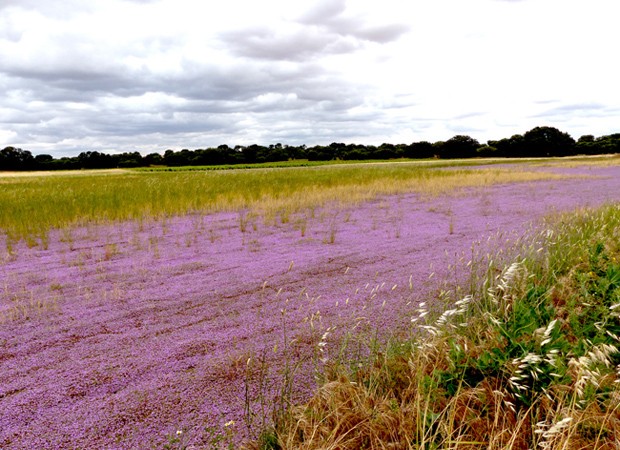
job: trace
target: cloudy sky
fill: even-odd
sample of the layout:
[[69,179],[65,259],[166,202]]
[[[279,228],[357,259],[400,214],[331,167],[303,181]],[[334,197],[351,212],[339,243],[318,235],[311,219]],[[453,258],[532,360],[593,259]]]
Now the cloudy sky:
[[166,149],[201,148],[226,144],[326,144],[337,142],[372,144],[446,140],[457,134],[467,134],[483,142],[522,133],[538,125],[555,126],[577,138],[584,134],[604,135],[620,131],[620,67],[617,56],[620,34],[617,19],[620,7],[615,0],[227,0],[0,0],[0,148],[10,145],[55,156],[74,155],[83,150],[161,152]]

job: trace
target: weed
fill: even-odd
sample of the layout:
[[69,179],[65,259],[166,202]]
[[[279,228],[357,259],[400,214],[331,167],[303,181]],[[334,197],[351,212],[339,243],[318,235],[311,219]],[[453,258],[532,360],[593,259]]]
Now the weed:
[[116,243],[112,243],[110,244],[106,244],[105,247],[104,253],[103,260],[107,261],[111,260],[114,256],[118,255],[119,253],[118,245]]
[[244,233],[247,231],[248,219],[248,215],[246,211],[240,211],[238,215],[238,218],[239,228],[242,233]]

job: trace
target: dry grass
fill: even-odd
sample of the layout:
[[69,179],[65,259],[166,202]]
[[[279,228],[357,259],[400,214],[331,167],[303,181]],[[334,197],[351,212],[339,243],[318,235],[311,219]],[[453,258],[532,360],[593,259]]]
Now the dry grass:
[[612,154],[608,155],[602,155],[584,156],[568,157],[551,161],[548,161],[537,163],[540,167],[564,167],[569,168],[584,167],[611,167],[620,165],[620,154]]
[[[420,304],[412,320],[418,331],[411,340],[389,342],[373,351],[368,363],[353,366],[346,359],[333,361],[324,374],[325,381],[308,403],[294,407],[276,425],[270,439],[246,448],[317,449],[452,449],[457,450],[616,449],[620,434],[620,315],[616,310],[620,307],[620,208],[611,207],[556,218],[539,234],[522,243],[521,253],[527,259],[509,266],[500,276],[479,280],[473,292],[433,318],[425,304]],[[347,336],[347,342],[355,341],[355,336]]]
[[22,172],[14,171],[0,171],[0,183],[2,183],[4,178],[26,178],[49,177],[82,176],[103,175],[121,174],[131,172],[127,169],[90,169],[88,170],[84,169],[82,170],[68,170],[46,171],[26,171]]
[[83,171],[65,174],[26,176],[0,178],[3,188],[0,192],[0,230],[5,232],[11,240],[26,238],[33,242],[45,242],[47,232],[52,228],[62,229],[93,223],[106,223],[127,220],[156,218],[197,212],[206,213],[222,211],[245,211],[272,219],[277,216],[288,217],[293,213],[324,206],[352,205],[384,195],[412,192],[427,196],[439,195],[471,187],[483,187],[499,183],[532,182],[545,179],[559,179],[563,176],[548,173],[501,169],[454,169],[446,170],[394,163],[381,165],[355,166],[340,165],[319,167],[193,172]]
[[[447,171],[430,169],[420,170],[410,173],[395,167],[392,174],[387,167],[375,166],[379,174],[366,177],[361,166],[353,172],[355,178],[352,179],[350,174],[344,173],[340,175],[349,179],[328,183],[306,184],[301,190],[295,187],[283,190],[279,193],[269,192],[250,204],[245,204],[238,198],[227,198],[229,207],[247,207],[258,212],[262,215],[272,218],[284,212],[290,214],[328,205],[333,206],[345,207],[376,199],[383,196],[406,193],[416,193],[426,198],[449,194],[457,195],[469,188],[482,188],[498,184],[511,183],[530,183],[545,180],[562,179],[568,176],[549,173],[534,172],[525,170],[487,169],[472,170],[456,169]],[[314,168],[314,170],[330,170],[329,167]],[[374,170],[366,165],[365,170]]]

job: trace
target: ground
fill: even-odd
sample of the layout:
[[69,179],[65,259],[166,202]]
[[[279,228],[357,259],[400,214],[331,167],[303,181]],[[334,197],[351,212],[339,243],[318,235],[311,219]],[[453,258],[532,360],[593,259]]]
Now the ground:
[[250,214],[234,212],[144,221],[52,232],[48,248],[29,248],[22,242],[10,253],[0,246],[0,448],[33,449],[108,448],[112,449],[161,448],[167,437],[182,429],[199,448],[212,438],[204,427],[220,427],[231,420],[239,439],[248,433],[247,405],[255,411],[252,427],[260,425],[262,400],[269,398],[269,387],[260,387],[262,368],[274,375],[296,360],[317,356],[294,374],[296,395],[303,398],[313,389],[315,367],[334,355],[318,352],[317,344],[352,328],[382,334],[407,329],[416,302],[435,299],[442,282],[456,280],[472,255],[515,240],[546,214],[620,201],[620,166],[603,168],[571,168],[561,172],[581,176],[569,179],[471,189],[454,196],[426,199],[410,194],[384,198],[346,209],[318,209],[268,223]]

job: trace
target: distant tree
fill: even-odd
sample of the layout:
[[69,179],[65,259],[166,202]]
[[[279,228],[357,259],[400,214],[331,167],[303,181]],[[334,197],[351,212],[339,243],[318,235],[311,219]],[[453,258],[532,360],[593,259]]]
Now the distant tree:
[[534,128],[523,135],[527,156],[539,157],[550,156],[566,156],[575,154],[575,140],[567,133],[562,132],[554,127],[543,126]]
[[440,158],[443,152],[443,147],[445,143],[445,141],[437,141],[432,144],[433,146],[433,153],[435,158]]
[[577,141],[575,145],[575,154],[590,155],[602,153],[600,147],[596,141],[595,137],[592,135],[582,135]]
[[374,156],[378,159],[391,159],[398,158],[403,156],[403,152],[400,151],[399,147],[393,144],[383,143],[377,149]]
[[440,149],[439,157],[444,158],[469,158],[477,156],[476,150],[481,147],[480,143],[475,139],[466,135],[458,135],[444,142]]
[[316,146],[309,148],[307,152],[307,156],[308,160],[313,161],[328,161],[333,159],[334,155],[334,151],[331,147],[319,146]]
[[173,166],[178,166],[191,165],[192,160],[194,156],[194,152],[186,149],[176,152],[169,149],[164,152],[163,160],[165,165],[175,167]]
[[577,142],[580,143],[591,143],[595,142],[595,138],[594,135],[582,135],[578,140]]
[[35,167],[35,160],[31,152],[23,149],[10,146],[0,150],[0,170],[16,171],[29,170],[33,170]]
[[289,158],[287,150],[281,145],[283,144],[277,143],[279,144],[271,145],[264,150],[261,156],[261,162],[272,162],[287,161]]
[[488,141],[488,146],[496,148],[496,156],[501,157],[519,157],[528,156],[524,143],[524,139],[522,135],[516,134],[508,138],[504,138],[496,141],[492,140]]
[[133,152],[129,153],[124,153],[116,155],[112,155],[116,163],[116,167],[126,168],[131,167],[140,167],[144,165],[143,158],[139,152]]
[[40,155],[36,155],[34,158],[37,163],[48,163],[54,160],[53,156],[48,154],[38,154]]
[[241,151],[243,157],[243,161],[246,163],[255,163],[257,160],[258,150],[259,152],[259,146],[255,144],[248,146],[242,148]]
[[62,157],[59,159],[54,161],[53,165],[54,169],[61,170],[74,170],[80,168],[78,160],[78,157]]
[[306,150],[306,146],[305,145],[302,145],[298,146],[285,146],[285,148],[288,154],[289,158],[290,159],[294,160],[305,159],[307,158]]
[[343,160],[362,160],[371,159],[367,152],[366,148],[363,146],[358,146],[352,145],[348,146],[346,151],[343,155]]
[[269,162],[273,162],[288,158],[283,154],[283,150],[281,145],[274,145],[272,144],[268,146],[258,146],[256,162],[260,163]]
[[602,136],[596,139],[595,142],[598,154],[605,154],[620,153],[620,133],[616,133],[610,135]]
[[142,161],[144,166],[150,166],[159,165],[163,164],[163,157],[158,153],[150,153],[144,157]]
[[482,157],[488,158],[491,157],[496,157],[498,156],[498,152],[496,148],[492,146],[488,145],[484,145],[480,147],[476,150],[476,152],[477,156]]
[[86,151],[79,154],[77,158],[77,164],[78,168],[83,169],[100,169],[116,167],[116,163],[115,159],[111,156],[107,154],[101,153],[97,151]]
[[225,154],[217,148],[208,148],[206,149],[197,149],[191,152],[191,155],[189,155],[188,162],[183,165],[217,165],[225,163]]
[[396,155],[397,158],[403,158],[405,157],[405,153],[408,146],[409,145],[405,144],[400,143],[402,144],[397,144],[395,145]]
[[347,145],[344,143],[332,142],[326,150],[326,153],[329,153],[330,156],[329,159],[344,159],[344,156],[347,151]]
[[182,149],[181,151],[176,153],[177,163],[179,166],[191,165],[194,163],[195,153],[194,151],[187,149]]
[[422,141],[418,142],[414,142],[408,146],[405,147],[404,152],[404,156],[410,158],[423,159],[427,158],[431,158],[435,156],[435,150],[433,144],[427,141]]
[[317,148],[311,147],[313,148],[308,149],[307,154],[307,159],[310,161],[318,161],[320,156],[319,152],[315,149]]
[[163,155],[152,153],[144,157],[138,152],[115,154],[111,155],[94,151],[81,152],[78,156],[55,159],[50,155],[44,154],[33,157],[30,151],[8,146],[0,151],[0,170],[20,170],[95,169],[117,167],[134,167],[154,165],[178,166],[185,165],[208,165],[270,162],[302,159],[326,161],[335,159],[358,160],[368,159],[419,158],[439,157],[444,158],[497,157],[524,157],[565,156],[575,154],[589,154],[620,153],[620,133],[597,137],[590,134],[581,136],[577,142],[571,136],[552,127],[543,126],[534,128],[523,135],[518,134],[498,140],[490,140],[483,146],[475,139],[466,135],[457,135],[447,141],[439,141],[432,143],[426,141],[414,142],[408,145],[384,143],[379,146],[334,142],[327,146],[318,145],[313,147],[284,145],[279,143],[266,146],[257,145],[228,147],[225,143],[214,148],[175,151],[168,149]]
[[54,159],[52,155],[46,154],[39,154],[34,157],[34,168],[37,170],[50,170],[54,168]]
[[174,160],[174,156],[175,152],[171,149],[167,149],[164,153],[162,160],[165,165],[169,166],[173,165]]

